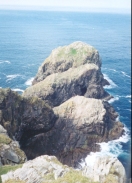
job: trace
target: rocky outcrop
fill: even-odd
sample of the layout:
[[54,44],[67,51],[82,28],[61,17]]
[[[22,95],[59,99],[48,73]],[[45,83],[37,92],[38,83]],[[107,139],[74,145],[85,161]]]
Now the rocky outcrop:
[[101,60],[98,51],[93,47],[92,46],[82,42],[78,41],[67,46],[59,47],[53,50],[49,57],[47,58],[46,59],[39,68],[38,72],[36,76],[33,81],[33,84],[35,84],[43,80],[49,75],[53,74],[54,73],[58,73],[66,71],[70,68],[75,68],[85,64],[90,63],[96,64],[100,69],[101,65]]
[[22,147],[29,159],[32,159],[39,155],[46,154],[50,155],[54,155],[64,164],[75,167],[78,166],[79,159],[86,157],[88,153],[97,151],[100,147],[95,143],[115,139],[122,135],[123,131],[123,126],[121,122],[115,122],[117,114],[111,106],[107,102],[103,102],[102,100],[86,98],[82,96],[75,96],[64,103],[57,107],[53,108],[55,114],[59,116],[59,117],[54,126],[49,132],[37,135],[33,139],[29,139],[27,142],[28,146]]
[[60,73],[53,74],[47,77],[42,81],[28,88],[24,91],[23,96],[27,98],[34,96],[38,97],[44,100],[51,106],[57,106],[74,96],[78,95],[87,97],[88,98],[95,98],[99,99],[111,97],[104,89],[103,86],[105,81],[101,72],[98,66],[94,64],[86,64],[80,66],[76,68],[71,68],[67,71]]
[[8,136],[5,129],[0,125],[0,166],[4,165],[11,164],[11,165],[24,163],[26,160],[26,156],[24,152],[20,149],[18,142],[14,141],[8,137]]
[[43,101],[37,98],[33,97],[29,99],[26,99],[21,96],[15,92],[14,92],[9,89],[0,89],[0,124],[6,129],[8,134],[10,138],[14,139],[14,135],[16,139],[16,140],[20,141],[21,145],[28,139],[33,136],[37,134],[45,132],[51,129],[53,126],[55,122],[56,118],[52,109]]
[[96,183],[109,183],[107,182],[116,183],[125,183],[125,172],[124,168],[120,162],[115,158],[111,157],[105,157],[104,159],[100,158],[94,163],[93,167],[89,168],[85,166],[82,170],[76,170],[65,165],[62,165],[54,156],[50,156],[44,155],[46,156],[41,156],[31,161],[26,162],[22,167],[14,171],[15,172],[12,171],[6,174],[1,176],[2,178],[2,183],[4,183],[8,180],[12,179],[13,180],[22,181],[25,183],[35,183],[33,182],[42,183],[49,183],[47,182],[54,183],[84,183],[94,183],[96,180]]
[[88,166],[90,165],[85,166],[82,171],[84,175],[96,182],[105,183],[126,183],[126,175],[125,170],[123,166],[119,160],[117,158],[105,155],[97,157],[93,164],[93,166]]
[[[105,142],[119,138],[123,133],[123,124],[115,119],[118,115],[110,104],[106,100],[110,99],[111,96],[104,90],[103,86],[109,84],[104,78],[101,72],[101,63],[98,51],[91,46],[81,42],[76,42],[68,46],[56,48],[41,66],[33,82],[33,86],[27,88],[21,96],[9,89],[0,89],[0,124],[8,131],[6,132],[1,126],[0,131],[5,137],[7,132],[10,138],[5,138],[9,145],[12,149],[11,139],[19,141],[21,148],[26,154],[28,159],[32,159],[41,155],[51,155],[55,156],[64,164],[74,167],[78,167],[79,161],[87,156],[91,151],[95,152],[100,150],[96,142]],[[10,173],[8,177],[13,179],[17,178],[25,182],[31,176],[31,182],[42,182],[43,178],[51,176],[57,180],[55,176],[61,177],[71,171],[66,167],[59,167],[51,162],[52,158],[45,156],[44,159],[39,158],[39,164],[30,162],[24,165],[25,169],[19,169],[14,173]],[[104,182],[107,178],[110,180],[112,170],[116,175],[112,180],[117,180],[121,175],[117,176],[117,172],[119,171],[111,169],[105,173],[104,172],[105,179],[102,179],[102,174],[98,175],[98,180]],[[111,162],[107,168],[110,168],[115,163],[114,168],[119,167],[113,160],[109,160]],[[101,162],[106,166],[108,160],[104,161],[101,160],[97,163]],[[87,176],[88,169],[84,169],[83,173]],[[47,182],[52,182],[51,180],[45,179],[43,180]],[[14,161],[17,162],[17,158],[14,154]],[[38,173],[42,167],[42,173]],[[41,167],[41,162],[45,161]],[[95,179],[94,173],[92,179]],[[2,148],[6,149],[7,145]],[[110,171],[110,175],[106,174]],[[123,170],[121,171],[124,177]],[[2,180],[7,180],[7,175],[6,178]]]

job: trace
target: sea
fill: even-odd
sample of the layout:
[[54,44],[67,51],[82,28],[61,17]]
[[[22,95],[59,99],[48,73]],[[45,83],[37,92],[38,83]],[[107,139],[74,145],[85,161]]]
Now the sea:
[[99,51],[102,62],[102,72],[105,78],[110,82],[110,86],[104,87],[114,98],[109,101],[109,102],[119,114],[118,120],[120,120],[124,125],[125,132],[123,136],[116,140],[100,143],[100,152],[95,153],[91,152],[86,158],[85,160],[88,164],[93,163],[96,157],[106,154],[116,157],[121,161],[126,170],[128,178],[132,177],[130,173],[131,167],[131,14],[107,13],[96,13],[80,12],[52,11],[4,10],[0,10],[0,88],[9,88],[21,94],[25,89],[31,85],[32,81],[36,74],[41,63],[50,55],[51,51],[59,46],[67,45],[75,41],[82,41],[95,47]]

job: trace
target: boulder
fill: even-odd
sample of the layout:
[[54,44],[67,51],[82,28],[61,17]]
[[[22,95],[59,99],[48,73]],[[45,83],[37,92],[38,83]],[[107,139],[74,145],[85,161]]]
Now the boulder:
[[62,103],[74,96],[78,95],[87,97],[88,98],[107,99],[111,97],[103,88],[105,80],[98,66],[92,63],[90,64],[81,65],[76,68],[71,68],[65,72],[52,74],[42,81],[32,86],[31,86],[24,91],[23,96],[26,98],[30,98],[34,96],[41,98],[41,99],[46,101],[50,106],[58,106]]
[[28,158],[28,159],[32,159],[38,156],[43,154],[54,155],[64,164],[75,167],[78,166],[78,163],[81,159],[86,157],[88,153],[93,152],[99,151],[99,146],[95,143],[100,142],[106,142],[120,137],[123,133],[123,123],[115,121],[118,115],[114,110],[110,104],[101,100],[88,98],[81,96],[75,96],[65,102],[59,106],[53,108],[55,114],[59,116],[53,128],[49,131],[45,133],[34,136],[34,138],[30,138],[27,142],[23,148]]

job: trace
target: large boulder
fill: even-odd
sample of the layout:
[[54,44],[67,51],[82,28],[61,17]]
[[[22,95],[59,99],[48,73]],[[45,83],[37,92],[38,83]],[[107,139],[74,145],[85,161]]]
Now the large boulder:
[[34,138],[30,138],[27,142],[23,148],[28,158],[28,159],[32,159],[42,154],[55,155],[61,162],[70,166],[76,167],[81,158],[86,158],[87,154],[91,152],[99,151],[99,146],[95,143],[99,142],[112,140],[120,137],[123,133],[123,123],[115,121],[118,115],[114,110],[112,106],[106,102],[96,99],[86,98],[82,96],[75,96],[57,107],[53,108],[55,114],[59,117],[56,122],[53,128],[48,132],[34,136]]
[[29,98],[35,96],[40,98],[44,100],[51,106],[57,106],[64,102],[70,98],[77,95],[84,96],[88,98],[92,98],[103,99],[110,98],[110,95],[105,91],[103,87],[105,82],[104,78],[98,66],[94,64],[84,64],[86,65],[81,65],[76,68],[71,68],[67,71],[60,73],[51,74],[51,75],[47,77],[42,81],[32,86],[31,86],[24,91],[23,95],[25,98]]
[[55,49],[54,49],[48,58],[46,58],[46,59],[39,68],[38,72],[36,76],[33,81],[33,84],[35,84],[43,80],[49,75],[53,74],[54,73],[62,72],[66,71],[70,68],[75,68],[81,65],[83,65],[87,63],[93,63],[97,65],[99,67],[101,67],[101,60],[98,51],[92,46],[87,44],[80,41],[78,41],[66,46],[59,47]]
[[55,122],[56,118],[53,111],[45,102],[40,99],[33,97],[29,99],[26,99],[21,96],[16,92],[14,92],[10,89],[0,89],[0,124],[6,129],[9,136],[9,137],[13,139],[15,137],[21,144],[25,143],[26,139],[27,139],[37,134],[41,133],[46,132],[52,128]]

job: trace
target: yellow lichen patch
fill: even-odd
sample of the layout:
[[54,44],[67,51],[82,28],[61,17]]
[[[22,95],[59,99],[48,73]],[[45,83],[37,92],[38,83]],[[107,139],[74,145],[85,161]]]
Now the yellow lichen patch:
[[9,180],[5,182],[3,183],[27,183],[25,181],[15,180]]
[[10,144],[12,140],[7,136],[3,134],[0,134],[0,143],[6,144]]
[[18,156],[22,158],[21,159],[20,163],[24,163],[26,158],[26,156],[24,152],[20,149],[17,147],[16,146],[14,150]]
[[110,174],[109,173],[106,177],[105,181],[103,182],[106,183],[118,183],[119,182],[116,175]]
[[[75,182],[84,183],[96,183],[94,182],[93,182],[86,177],[82,176],[81,172],[71,169],[71,170],[64,175],[65,176],[60,177],[56,180],[52,179],[52,183],[63,183],[61,182],[70,183],[77,183]],[[42,182],[45,183],[45,180]]]

